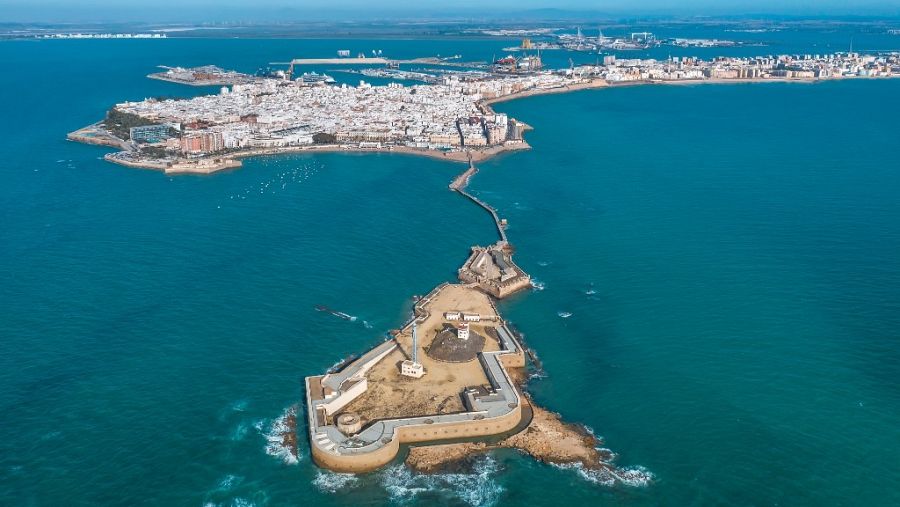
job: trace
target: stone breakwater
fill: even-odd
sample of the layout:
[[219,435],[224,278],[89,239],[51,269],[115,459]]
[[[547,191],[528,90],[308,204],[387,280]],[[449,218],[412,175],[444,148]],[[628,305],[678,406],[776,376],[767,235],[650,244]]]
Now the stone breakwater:
[[[599,448],[601,443],[597,437],[583,426],[564,422],[560,415],[534,405],[528,397],[522,395],[523,413],[527,412],[529,418],[523,417],[524,428],[520,425],[512,433],[501,440],[491,443],[485,441],[452,443],[448,444],[411,446],[405,462],[411,469],[425,473],[441,471],[465,461],[475,455],[503,448],[516,449],[541,462],[557,465],[576,465],[587,471],[607,473],[616,476],[616,469],[610,462],[612,454]],[[469,167],[450,183],[450,189],[472,199],[465,191],[471,179],[479,171],[470,159]],[[527,378],[524,367],[510,368],[509,373],[517,390],[522,391]],[[505,234],[501,234],[501,246],[507,246]],[[503,296],[486,289],[486,292],[499,299]],[[503,231],[499,220],[494,213],[497,229]],[[476,201],[479,206],[488,207],[484,202]],[[513,266],[511,259],[507,257],[508,262]]]
[[[415,303],[413,320],[385,341],[339,371],[306,378],[306,402],[311,455],[317,465],[339,472],[362,473],[372,471],[394,460],[403,445],[414,446],[407,463],[416,470],[431,470],[498,446],[519,449],[544,462],[562,465],[576,465],[585,470],[598,470],[605,466],[595,438],[581,426],[563,423],[558,415],[533,406],[524,394],[526,354],[516,335],[505,326],[495,302],[513,292],[515,287],[529,284],[530,277],[513,263],[502,220],[490,206],[466,194],[464,189],[478,168],[470,161],[468,168],[451,183],[449,187],[491,212],[502,239],[488,248],[476,247],[459,274],[463,285],[443,283]],[[458,334],[472,326],[472,332],[491,339],[483,339],[467,359],[450,362],[432,357],[441,346],[473,339]],[[425,372],[410,380],[396,365],[412,362]],[[455,442],[453,445],[428,446],[433,442]],[[508,291],[494,291],[495,286],[510,287]],[[421,343],[411,337],[417,328]],[[419,346],[425,353],[415,356]],[[462,397],[462,404],[451,401]]]

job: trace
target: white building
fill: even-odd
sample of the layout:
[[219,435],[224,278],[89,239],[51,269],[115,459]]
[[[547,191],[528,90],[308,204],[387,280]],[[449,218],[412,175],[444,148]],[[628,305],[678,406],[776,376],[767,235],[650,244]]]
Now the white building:
[[464,340],[468,340],[470,332],[468,324],[462,323],[457,331],[457,335],[459,339]]
[[401,375],[408,377],[416,378],[420,378],[425,374],[423,365],[414,362],[410,360],[406,360],[401,363]]

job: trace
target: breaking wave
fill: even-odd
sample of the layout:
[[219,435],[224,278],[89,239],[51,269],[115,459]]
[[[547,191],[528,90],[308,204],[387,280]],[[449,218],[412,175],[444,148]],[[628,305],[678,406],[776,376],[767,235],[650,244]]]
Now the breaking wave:
[[319,490],[325,493],[335,493],[341,490],[354,487],[359,483],[359,479],[355,474],[342,473],[338,473],[320,470],[312,482]]
[[568,464],[554,464],[553,466],[561,469],[574,470],[584,479],[592,483],[608,487],[610,487],[620,484],[631,487],[646,487],[653,479],[653,474],[644,468],[639,466],[621,469],[617,469],[611,465],[600,469],[587,469],[580,463],[572,463]]
[[244,481],[244,478],[237,475],[229,474],[221,478],[216,486],[206,493],[203,503],[203,507],[247,507],[257,505],[264,505],[268,503],[268,496],[265,491],[257,491],[250,494],[250,498],[234,496],[235,489]]
[[534,278],[532,278],[532,282],[531,283],[533,290],[538,291],[543,291],[545,288],[545,283],[538,280]]
[[446,495],[452,496],[469,505],[476,506],[492,506],[497,504],[504,488],[493,479],[500,468],[497,463],[490,455],[477,458],[470,473],[420,474],[413,473],[403,464],[396,465],[381,472],[381,484],[388,492],[392,501],[403,504],[411,501],[422,493]]
[[290,406],[279,417],[275,419],[266,427],[264,423],[258,422],[254,425],[262,434],[266,441],[265,452],[269,455],[280,459],[286,464],[293,465],[298,463],[299,459],[296,447],[296,416],[297,406]]

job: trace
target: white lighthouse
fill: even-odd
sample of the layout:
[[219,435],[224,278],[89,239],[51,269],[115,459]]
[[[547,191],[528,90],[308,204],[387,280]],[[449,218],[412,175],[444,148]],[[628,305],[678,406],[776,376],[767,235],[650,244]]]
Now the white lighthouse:
[[412,358],[409,360],[404,360],[401,364],[401,375],[414,378],[420,378],[425,374],[423,365],[418,362],[418,349],[417,328],[415,322],[413,322],[412,329],[412,349],[411,354]]

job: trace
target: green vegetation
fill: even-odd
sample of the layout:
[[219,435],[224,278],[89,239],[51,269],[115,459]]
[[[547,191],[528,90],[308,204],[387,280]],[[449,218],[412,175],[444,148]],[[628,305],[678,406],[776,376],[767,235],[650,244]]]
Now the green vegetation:
[[129,129],[133,127],[152,125],[158,124],[137,115],[121,111],[113,107],[108,111],[105,122],[105,126],[112,134],[121,139],[126,140],[130,139]]
[[168,158],[169,154],[165,148],[160,146],[146,146],[140,149],[141,153],[149,157],[157,159]]
[[336,143],[336,138],[333,134],[323,133],[317,133],[313,135],[313,140],[315,144],[332,144]]

